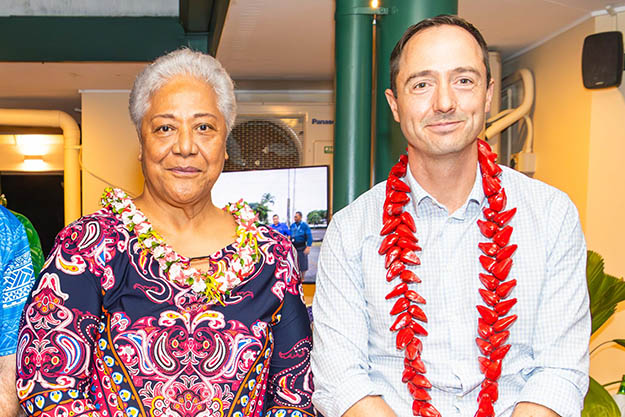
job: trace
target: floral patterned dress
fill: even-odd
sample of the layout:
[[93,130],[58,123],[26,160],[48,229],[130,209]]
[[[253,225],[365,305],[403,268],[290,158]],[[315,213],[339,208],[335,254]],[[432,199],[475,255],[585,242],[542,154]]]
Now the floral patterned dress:
[[[311,346],[310,325],[299,282],[294,249],[284,236],[264,226],[259,227],[258,242],[260,257],[251,274],[225,298],[225,303],[209,306],[193,291],[170,281],[162,273],[156,260],[138,244],[136,235],[126,230],[118,217],[105,208],[71,224],[61,232],[25,307],[18,342],[17,396],[29,416],[119,416],[205,417],[281,416],[298,417],[314,415],[311,399],[313,388],[309,364]],[[211,268],[226,268],[235,251],[231,244],[210,256]]]

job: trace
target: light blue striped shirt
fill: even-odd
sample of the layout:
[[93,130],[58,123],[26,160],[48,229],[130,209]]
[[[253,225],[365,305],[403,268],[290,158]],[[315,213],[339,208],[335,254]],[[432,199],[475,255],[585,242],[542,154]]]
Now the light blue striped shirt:
[[[516,402],[529,401],[549,407],[563,417],[579,417],[588,385],[588,346],[590,334],[589,302],[585,274],[586,248],[576,208],[563,192],[503,166],[502,182],[508,197],[507,208],[518,207],[518,212],[510,223],[514,229],[510,242],[518,244],[510,276],[519,282],[510,296],[519,300],[510,313],[520,316],[510,329],[511,350],[504,360],[495,412],[498,417],[510,417]],[[314,404],[327,417],[340,416],[366,395],[381,395],[398,416],[411,416],[411,397],[405,384],[401,382],[404,353],[395,348],[395,333],[388,331],[394,318],[388,314],[396,299],[384,300],[385,295],[399,282],[385,280],[384,257],[377,253],[381,241],[382,207],[385,196],[385,182],[377,185],[335,215],[327,231],[321,250],[313,308],[314,330],[312,365],[315,385]],[[422,307],[429,319],[425,326],[430,335],[423,337],[423,358],[432,387],[432,402],[444,417],[473,416],[477,409],[477,397],[482,379],[477,358],[480,354],[476,345],[478,312],[475,305],[484,304],[477,290],[482,287],[477,274],[483,271],[478,259],[481,254],[477,243],[484,240],[475,224],[486,203],[478,174],[468,199],[463,206],[451,214],[419,185],[408,170],[407,180],[412,190],[410,203],[405,207],[415,219],[419,241],[424,250],[419,253],[422,264],[411,268],[424,282],[412,285],[428,302]]]

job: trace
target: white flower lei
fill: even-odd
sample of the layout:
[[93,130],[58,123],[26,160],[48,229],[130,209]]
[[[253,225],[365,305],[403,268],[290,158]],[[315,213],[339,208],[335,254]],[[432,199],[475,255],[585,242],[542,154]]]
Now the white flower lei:
[[233,246],[236,250],[227,270],[220,268],[213,274],[201,272],[189,265],[189,261],[176,253],[153,228],[149,221],[134,204],[127,194],[121,190],[108,187],[104,191],[101,200],[101,205],[109,210],[119,217],[127,230],[136,234],[140,245],[151,254],[158,262],[161,269],[168,277],[170,281],[183,286],[190,286],[193,291],[207,297],[209,303],[222,302],[224,298],[235,287],[253,272],[255,263],[259,258],[257,239],[258,234],[257,223],[257,216],[251,208],[242,199],[235,203],[226,205],[224,209],[233,215],[237,223],[236,234],[237,238]]

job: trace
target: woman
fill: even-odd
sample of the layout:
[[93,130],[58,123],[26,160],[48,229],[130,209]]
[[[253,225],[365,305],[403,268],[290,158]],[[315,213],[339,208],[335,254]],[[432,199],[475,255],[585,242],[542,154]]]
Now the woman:
[[103,197],[103,209],[70,225],[62,231],[25,308],[18,349],[18,396],[30,416],[312,416],[309,356],[311,345],[309,320],[302,300],[293,248],[285,237],[264,226],[256,226],[254,213],[241,201],[222,210],[213,205],[210,194],[227,158],[226,139],[236,116],[232,81],[220,64],[211,57],[182,48],[156,60],[138,76],[130,96],[130,112],[141,143],[140,158],[145,179],[144,192],[133,201],[120,190],[107,189]]

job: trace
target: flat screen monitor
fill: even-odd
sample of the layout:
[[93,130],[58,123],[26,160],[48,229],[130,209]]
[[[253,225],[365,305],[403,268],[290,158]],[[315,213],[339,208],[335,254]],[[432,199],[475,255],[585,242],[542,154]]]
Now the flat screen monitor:
[[305,273],[303,283],[314,283],[317,271],[317,265],[320,246],[326,231],[327,222],[329,187],[328,183],[329,175],[329,166],[304,167],[278,169],[223,172],[214,186],[212,192],[213,203],[220,207],[230,202],[234,202],[242,198],[252,206],[259,215],[261,223],[271,224],[274,215],[278,215],[280,221],[290,227],[296,212],[302,212],[303,221],[310,226],[313,240],[313,244],[308,257],[308,269]]

